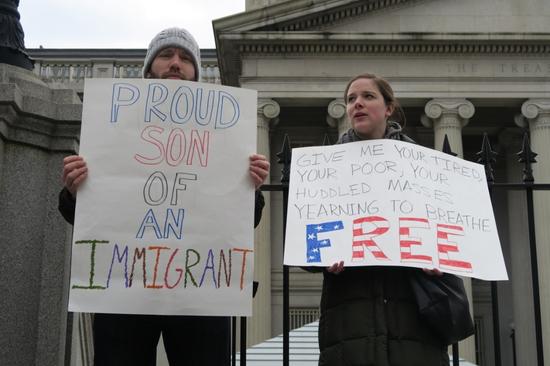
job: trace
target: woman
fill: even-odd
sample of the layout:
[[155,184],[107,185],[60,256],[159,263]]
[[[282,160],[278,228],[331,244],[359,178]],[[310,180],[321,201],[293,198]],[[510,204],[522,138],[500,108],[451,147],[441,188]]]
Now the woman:
[[[352,267],[344,269],[344,262],[339,262],[326,269],[324,273],[319,330],[320,366],[449,366],[449,360],[446,346],[421,320],[409,280],[410,275],[419,269],[399,267]],[[412,140],[402,133],[400,125],[391,118],[395,115],[404,116],[388,82],[371,74],[363,74],[355,77],[348,84],[345,91],[346,111],[352,126],[340,139],[337,143],[345,143],[363,140],[387,138],[411,142]],[[431,275],[442,275],[438,270],[426,271]]]

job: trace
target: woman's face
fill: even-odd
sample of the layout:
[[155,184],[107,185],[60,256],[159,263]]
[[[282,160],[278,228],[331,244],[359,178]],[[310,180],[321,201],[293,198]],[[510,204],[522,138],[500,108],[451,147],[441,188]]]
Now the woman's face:
[[346,98],[346,109],[347,115],[355,132],[363,139],[378,139],[384,137],[386,126],[386,121],[393,111],[393,107],[387,106],[383,97],[373,80],[365,78],[354,80],[348,90]]

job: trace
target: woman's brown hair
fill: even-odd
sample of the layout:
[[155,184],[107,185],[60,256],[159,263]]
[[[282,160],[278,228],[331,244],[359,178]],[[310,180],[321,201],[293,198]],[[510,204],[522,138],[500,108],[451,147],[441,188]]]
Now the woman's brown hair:
[[387,80],[370,73],[364,73],[356,76],[349,81],[345,89],[344,96],[345,105],[347,102],[347,95],[350,87],[353,82],[359,79],[368,79],[372,80],[379,90],[384,99],[386,105],[393,107],[393,113],[389,117],[390,120],[397,122],[404,126],[406,122],[404,111],[395,97],[393,90]]

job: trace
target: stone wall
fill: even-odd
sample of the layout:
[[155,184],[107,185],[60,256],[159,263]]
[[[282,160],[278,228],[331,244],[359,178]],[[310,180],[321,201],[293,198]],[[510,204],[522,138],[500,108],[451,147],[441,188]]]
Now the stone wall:
[[68,316],[67,308],[68,294],[71,226],[65,223],[57,210],[57,195],[62,185],[61,174],[63,157],[77,150],[81,113],[81,101],[73,90],[52,89],[38,79],[32,72],[6,64],[0,64],[0,290],[1,295],[0,330],[0,364],[14,366],[45,365],[43,366],[66,365],[67,324]]

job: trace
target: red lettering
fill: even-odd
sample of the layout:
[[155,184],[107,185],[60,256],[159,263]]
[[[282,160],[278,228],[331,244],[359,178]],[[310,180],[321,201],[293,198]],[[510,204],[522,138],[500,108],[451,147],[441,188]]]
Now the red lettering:
[[191,130],[191,139],[187,161],[187,165],[192,165],[195,157],[195,153],[198,153],[199,162],[202,167],[206,167],[208,163],[208,158],[209,136],[209,131],[204,131],[201,139],[197,130]]
[[162,136],[165,130],[157,126],[147,126],[142,130],[141,139],[155,147],[156,155],[146,156],[139,154],[134,154],[134,159],[140,163],[146,165],[158,165],[165,161],[169,166],[177,166],[181,164],[192,165],[197,162],[203,167],[208,166],[209,146],[209,131],[203,131],[201,136],[199,131],[195,130],[187,131],[187,135],[181,128],[173,128],[166,138]]
[[254,251],[249,249],[233,248],[233,251],[236,252],[242,252],[243,254],[242,265],[241,269],[240,284],[240,289],[243,290],[244,284],[244,276],[246,269],[246,257],[248,252],[252,252]]
[[[377,216],[370,216],[368,217],[358,218],[353,221],[353,233],[352,256],[352,261],[359,261],[364,260],[364,247],[366,247],[373,255],[377,260],[390,260],[379,247],[373,239],[373,238],[381,235],[385,233],[389,230],[389,222],[385,218]],[[364,222],[374,226],[373,230],[365,233],[363,227]]]
[[164,147],[162,142],[154,137],[152,133],[160,134],[165,130],[161,127],[153,126],[148,126],[143,129],[141,136],[142,139],[152,144],[157,148],[159,152],[158,156],[152,157],[147,157],[137,154],[134,155],[134,158],[139,162],[146,165],[156,165],[162,162],[164,158]]
[[463,230],[462,226],[442,224],[437,224],[437,241],[440,267],[450,269],[471,272],[472,270],[472,266],[470,262],[462,261],[451,258],[449,253],[454,252],[459,253],[458,246],[456,243],[449,240],[449,235],[458,236],[463,236]]
[[401,253],[401,262],[418,262],[426,264],[432,264],[432,257],[427,255],[412,254],[412,245],[421,246],[422,242],[419,238],[410,236],[411,229],[430,229],[429,221],[426,219],[410,217],[412,218],[399,218],[400,249]]
[[[177,166],[184,159],[185,155],[186,144],[186,140],[184,132],[178,128],[174,128],[170,133],[167,142],[166,158],[166,162],[171,166]],[[174,146],[176,146],[176,155],[174,158]]]

